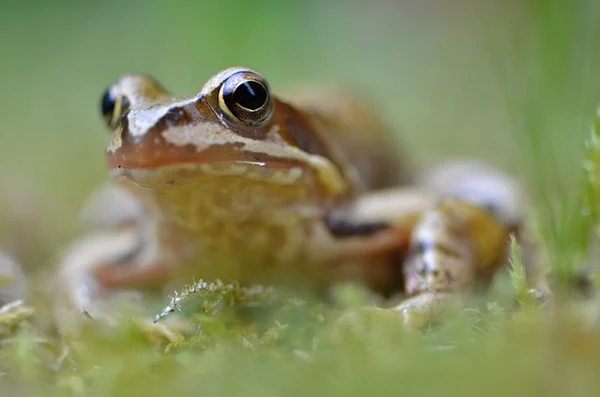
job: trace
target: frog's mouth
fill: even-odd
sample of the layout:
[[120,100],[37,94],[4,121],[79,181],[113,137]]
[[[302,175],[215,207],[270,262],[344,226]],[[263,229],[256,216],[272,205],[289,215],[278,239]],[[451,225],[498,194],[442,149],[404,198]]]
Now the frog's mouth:
[[267,130],[246,131],[242,133],[225,124],[220,120],[211,120],[197,117],[195,121],[188,114],[199,110],[194,106],[186,111],[184,103],[181,107],[170,107],[167,113],[158,118],[156,110],[140,110],[123,118],[119,128],[114,133],[107,150],[107,163],[115,176],[124,177],[141,186],[152,188],[167,188],[174,185],[185,185],[206,182],[212,185],[214,181],[225,177],[251,185],[257,183],[314,190],[316,194],[325,197],[345,196],[349,189],[348,181],[341,168],[324,154],[305,151],[282,137],[278,132],[281,127],[276,123]]
[[[120,152],[109,153],[107,161],[114,178],[125,178],[142,187],[154,189],[163,189],[173,186],[195,185],[218,179],[235,179],[247,185],[254,183],[266,183],[291,190],[298,189],[309,189],[317,196],[333,196],[343,193],[347,187],[338,171],[326,163],[317,161],[305,162],[298,159],[286,159],[270,156],[263,153],[251,153],[240,150],[238,145],[217,145],[199,152],[177,151],[177,153],[155,153],[154,159],[147,156],[127,156]],[[145,161],[138,160],[143,157]]]
[[143,187],[150,188],[166,188],[170,186],[183,186],[193,184],[203,180],[218,178],[229,178],[244,179],[249,183],[253,181],[270,183],[283,186],[318,185],[313,171],[301,164],[293,164],[270,162],[221,160],[214,160],[205,162],[190,162],[169,164],[154,168],[129,168],[121,166],[112,169],[112,175],[117,178],[124,177]]

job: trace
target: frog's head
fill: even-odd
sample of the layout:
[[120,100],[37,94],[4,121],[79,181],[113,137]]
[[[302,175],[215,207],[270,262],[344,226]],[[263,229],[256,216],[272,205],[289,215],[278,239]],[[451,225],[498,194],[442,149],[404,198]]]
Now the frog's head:
[[101,102],[102,114],[114,134],[107,150],[107,162],[115,177],[123,178],[145,188],[170,190],[192,186],[196,189],[201,186],[205,190],[215,189],[222,192],[238,193],[240,187],[263,196],[287,196],[289,201],[300,192],[313,201],[344,196],[349,188],[347,178],[339,165],[332,158],[331,151],[318,136],[311,119],[307,115],[274,97],[265,78],[255,71],[247,68],[229,68],[217,74],[208,81],[198,95],[188,99],[173,98],[154,79],[141,75],[125,75],[105,92]]

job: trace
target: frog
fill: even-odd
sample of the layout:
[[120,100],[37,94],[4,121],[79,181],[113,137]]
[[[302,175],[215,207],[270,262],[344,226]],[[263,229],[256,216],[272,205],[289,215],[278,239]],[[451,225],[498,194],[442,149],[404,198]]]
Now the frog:
[[383,255],[405,238],[406,233],[379,222],[348,223],[343,219],[353,200],[365,192],[393,186],[407,186],[413,183],[412,163],[407,156],[399,155],[395,132],[383,122],[372,105],[363,99],[344,94],[326,94],[275,96],[264,76],[252,68],[234,67],[219,72],[207,81],[199,93],[188,98],[174,97],[153,78],[139,74],[126,74],[102,94],[101,114],[111,134],[105,153],[111,181],[88,202],[85,235],[65,250],[58,272],[63,307],[74,308],[96,318],[105,317],[113,309],[102,309],[104,302],[121,293],[155,293],[195,279],[234,281],[242,283],[280,283],[322,288],[341,281],[358,281],[380,291],[396,289],[398,284],[396,266]]
[[[112,181],[92,198],[86,211],[87,227],[85,235],[66,250],[59,268],[60,307],[109,321],[123,295],[142,302],[148,294],[163,293],[195,279],[233,281],[243,284],[281,284],[325,290],[338,283],[357,282],[385,296],[401,291],[408,299],[390,310],[421,326],[437,317],[439,302],[466,290],[474,279],[493,274],[503,260],[509,234],[521,228],[521,222],[502,222],[502,210],[516,217],[516,211],[508,208],[503,181],[495,179],[500,190],[472,192],[459,178],[443,177],[441,182],[419,180],[410,160],[394,144],[396,133],[383,122],[369,102],[346,94],[306,93],[286,97],[274,95],[265,77],[252,68],[236,67],[223,70],[208,80],[198,94],[188,98],[175,97],[148,75],[126,74],[102,94],[101,113],[112,135],[104,153]],[[458,255],[441,242],[449,231],[459,231],[457,245],[465,251]],[[442,231],[439,226],[448,215],[451,220]],[[59,323],[65,323],[65,311],[61,310]],[[469,174],[465,181],[478,180]]]

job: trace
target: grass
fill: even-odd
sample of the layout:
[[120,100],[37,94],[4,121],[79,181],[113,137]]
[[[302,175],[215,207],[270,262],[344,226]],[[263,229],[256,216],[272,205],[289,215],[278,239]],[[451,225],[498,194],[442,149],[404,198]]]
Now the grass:
[[[216,286],[212,292],[203,285],[193,286],[175,302],[198,326],[191,336],[170,341],[154,337],[134,321],[112,330],[90,324],[67,350],[53,330],[47,306],[42,300],[5,306],[0,313],[0,391],[5,395],[163,396],[192,394],[261,396],[298,395],[391,395],[505,396],[561,395],[596,396],[600,391],[597,362],[600,358],[600,304],[595,296],[582,301],[574,292],[573,284],[584,267],[596,258],[590,250],[598,227],[600,143],[600,117],[593,112],[598,103],[600,63],[596,53],[600,14],[593,2],[532,1],[526,20],[533,41],[523,44],[521,55],[527,54],[523,64],[506,64],[500,56],[496,64],[502,72],[506,103],[518,151],[511,156],[525,163],[532,195],[534,215],[547,248],[558,293],[553,305],[540,306],[533,303],[526,285],[518,245],[512,245],[514,259],[507,277],[498,279],[488,297],[472,297],[466,309],[450,314],[440,323],[421,332],[402,331],[397,317],[389,313],[363,317],[363,321],[347,329],[337,319],[361,307],[372,305],[372,297],[359,288],[349,287],[338,292],[332,306],[308,296],[289,294],[273,300],[273,295],[233,286]],[[263,303],[258,307],[243,308],[257,299]],[[493,52],[506,42],[489,43]]]

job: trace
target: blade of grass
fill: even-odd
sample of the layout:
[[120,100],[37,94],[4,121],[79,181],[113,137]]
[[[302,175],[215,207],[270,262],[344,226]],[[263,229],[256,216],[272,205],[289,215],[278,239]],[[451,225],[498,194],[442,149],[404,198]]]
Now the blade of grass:
[[507,112],[520,148],[519,157],[523,163],[533,198],[534,210],[539,216],[542,236],[548,247],[554,274],[561,284],[569,286],[589,247],[590,215],[589,178],[582,166],[583,150],[581,143],[589,129],[599,92],[600,57],[597,48],[600,29],[600,7],[593,2],[581,0],[567,2],[556,0],[531,0],[528,4],[529,16],[522,21],[515,20],[518,37],[509,45],[518,51],[505,59],[506,50],[497,51],[497,45],[491,53],[501,77],[501,88],[506,96]]

